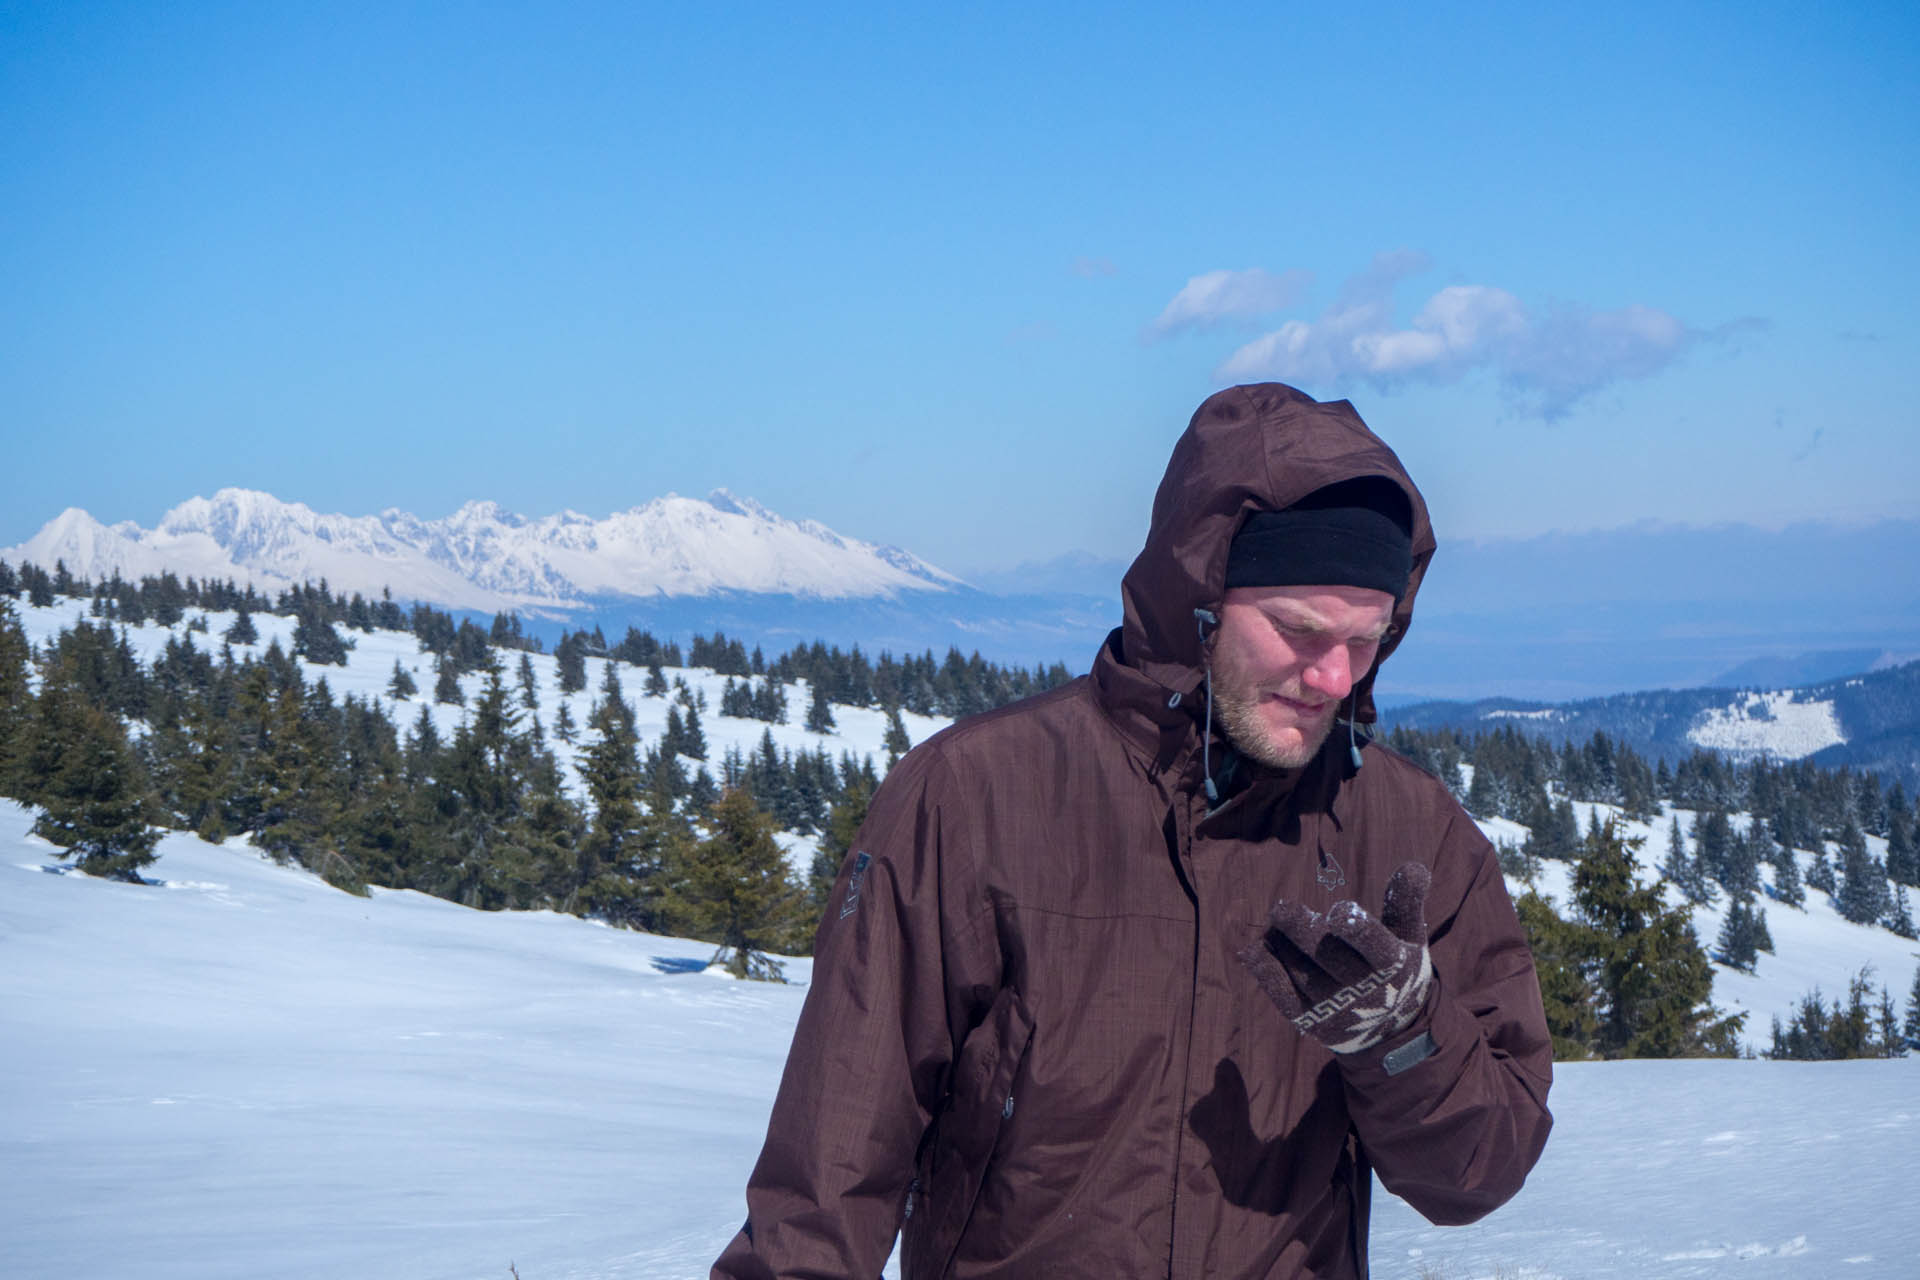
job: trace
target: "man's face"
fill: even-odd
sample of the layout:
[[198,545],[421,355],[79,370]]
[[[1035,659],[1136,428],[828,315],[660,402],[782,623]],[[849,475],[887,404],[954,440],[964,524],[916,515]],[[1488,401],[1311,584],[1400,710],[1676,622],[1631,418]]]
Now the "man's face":
[[1294,768],[1309,762],[1326,738],[1342,703],[1356,682],[1370,670],[1390,623],[1395,597],[1375,589],[1344,586],[1287,586],[1228,589],[1211,645],[1214,712],[1232,742],[1245,754],[1276,768]]

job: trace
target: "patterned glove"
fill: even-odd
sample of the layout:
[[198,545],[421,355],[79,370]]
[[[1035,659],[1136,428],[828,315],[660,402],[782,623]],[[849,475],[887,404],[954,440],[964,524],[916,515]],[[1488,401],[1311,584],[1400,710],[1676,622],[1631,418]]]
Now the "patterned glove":
[[1410,862],[1398,868],[1388,883],[1379,921],[1351,900],[1336,902],[1325,916],[1286,899],[1273,904],[1265,936],[1241,952],[1239,957],[1275,1005],[1302,1032],[1316,1037],[1335,1053],[1353,1053],[1375,1045],[1409,1026],[1421,1010],[1432,978],[1423,905],[1432,877],[1426,865]]

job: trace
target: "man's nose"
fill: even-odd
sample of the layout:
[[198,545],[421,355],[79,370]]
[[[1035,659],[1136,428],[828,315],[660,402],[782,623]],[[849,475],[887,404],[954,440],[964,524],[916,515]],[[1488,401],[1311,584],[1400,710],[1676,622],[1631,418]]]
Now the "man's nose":
[[1343,699],[1351,689],[1353,681],[1352,663],[1346,646],[1336,644],[1326,647],[1307,668],[1304,678],[1310,688],[1334,700]]

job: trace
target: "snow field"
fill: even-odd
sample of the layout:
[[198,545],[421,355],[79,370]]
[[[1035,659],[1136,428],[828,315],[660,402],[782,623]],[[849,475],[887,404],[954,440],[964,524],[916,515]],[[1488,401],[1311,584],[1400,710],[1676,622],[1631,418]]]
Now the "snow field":
[[[356,899],[233,841],[217,847],[180,833],[164,837],[150,886],[66,874],[22,806],[0,802],[0,1250],[11,1274],[97,1280],[135,1275],[161,1280],[507,1277],[510,1263],[524,1280],[680,1280],[699,1276],[733,1231],[811,966],[790,961],[791,987],[739,983],[703,972],[710,945],[611,929],[552,913],[481,913],[401,890]],[[1389,1193],[1377,1196],[1371,1250],[1377,1275],[1445,1277],[1909,1277],[1920,1272],[1920,1224],[1909,1211],[1912,1153],[1920,1136],[1920,1059],[1815,1064],[1721,1061],[1571,1064],[1557,1070],[1555,1134],[1529,1184],[1510,1205],[1469,1228],[1434,1228]]]
[[[12,1274],[40,1276],[504,1276],[515,1258],[524,1277],[691,1275],[690,1258],[717,1250],[737,1224],[742,1152],[756,1151],[804,987],[738,983],[703,973],[712,945],[609,929],[551,913],[482,914],[404,890],[355,899],[296,869],[273,865],[239,842],[213,847],[185,834],[165,837],[151,887],[44,873],[54,851],[26,833],[30,811],[0,803],[0,935],[10,940],[0,974],[0,1232]],[[811,965],[802,958],[787,968],[803,984]]]
[[1783,759],[1797,759],[1846,741],[1832,701],[1798,701],[1792,689],[1760,693],[1748,693],[1737,707],[1704,711],[1687,734],[1687,740],[1699,746],[1740,754],[1767,754]]

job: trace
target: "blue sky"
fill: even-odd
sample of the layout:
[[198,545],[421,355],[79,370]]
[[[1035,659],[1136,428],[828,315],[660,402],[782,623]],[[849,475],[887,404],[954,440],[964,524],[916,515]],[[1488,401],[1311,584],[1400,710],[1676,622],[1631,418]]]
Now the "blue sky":
[[1211,5],[1203,17],[1165,7],[982,5],[939,15],[905,6],[388,4],[0,6],[0,546],[20,541],[68,505],[148,525],[183,498],[238,484],[352,515],[397,506],[431,517],[478,497],[536,516],[567,507],[596,514],[717,485],[966,572],[1076,551],[1130,555],[1171,442],[1200,398],[1228,382],[1276,377],[1356,404],[1427,489],[1444,541],[1664,522],[1698,524],[1918,516],[1913,299],[1920,284],[1920,12],[1910,5],[1510,7]]

